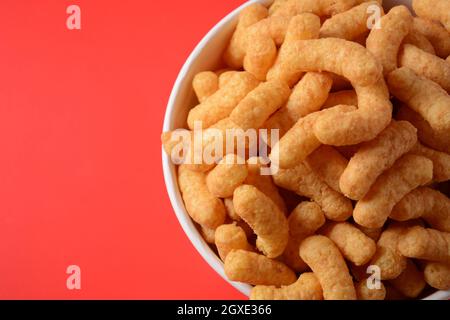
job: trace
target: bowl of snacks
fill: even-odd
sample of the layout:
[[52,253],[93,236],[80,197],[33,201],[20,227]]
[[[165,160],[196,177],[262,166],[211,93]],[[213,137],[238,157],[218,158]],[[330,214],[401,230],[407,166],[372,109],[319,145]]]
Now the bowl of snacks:
[[169,99],[162,135],[164,177],[171,203],[182,227],[196,249],[214,270],[250,299],[339,300],[450,299],[450,3],[445,0],[386,1],[342,0],[258,0],[246,3],[228,15],[211,30],[193,51],[180,72]]

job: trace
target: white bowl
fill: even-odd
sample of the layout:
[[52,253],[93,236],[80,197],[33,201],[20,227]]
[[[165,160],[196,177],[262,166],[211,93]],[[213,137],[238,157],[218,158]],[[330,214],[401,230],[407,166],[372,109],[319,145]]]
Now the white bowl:
[[[164,132],[187,126],[186,125],[186,120],[189,109],[195,102],[195,98],[192,86],[192,79],[196,73],[207,70],[213,70],[219,65],[222,53],[236,25],[236,22],[240,11],[247,6],[253,3],[261,3],[265,5],[270,4],[274,0],[250,0],[235,10],[224,18],[204,37],[191,54],[180,71],[171,93],[166,112],[163,129]],[[162,155],[162,160],[165,182],[171,203],[178,219],[183,229],[194,246],[201,255],[214,270],[223,278],[246,296],[250,295],[251,286],[243,283],[229,281],[225,275],[224,270],[223,263],[215,253],[204,240],[186,211],[178,186],[175,167],[163,150]],[[445,300],[450,298],[450,291],[439,291],[425,299],[430,299]],[[410,6],[412,0],[385,0],[384,2],[387,7],[401,3]]]

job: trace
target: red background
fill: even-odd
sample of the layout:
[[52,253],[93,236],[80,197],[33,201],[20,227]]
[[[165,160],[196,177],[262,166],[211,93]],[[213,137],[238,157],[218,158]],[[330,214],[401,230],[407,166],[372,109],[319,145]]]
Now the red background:
[[[0,298],[42,298],[231,299],[245,298],[212,270],[194,249],[178,224],[168,199],[162,176],[160,138],[164,113],[170,91],[179,70],[193,48],[213,25],[245,0],[133,1],[107,0],[1,0],[0,5],[0,293]],[[74,3],[81,7],[82,30],[67,30],[66,25],[66,7]],[[81,291],[66,289],[66,267],[72,264],[79,265],[82,273]]]

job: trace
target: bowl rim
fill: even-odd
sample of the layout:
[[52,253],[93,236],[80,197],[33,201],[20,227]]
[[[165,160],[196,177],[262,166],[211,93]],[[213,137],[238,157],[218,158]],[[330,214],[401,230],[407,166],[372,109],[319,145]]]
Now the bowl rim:
[[[220,275],[223,279],[247,297],[249,297],[252,286],[242,283],[229,280],[225,274],[223,262],[205,241],[186,210],[178,187],[176,170],[169,157],[165,152],[162,147],[162,163],[164,179],[167,192],[174,212],[183,230],[196,250],[214,271]],[[191,53],[180,70],[170,94],[164,118],[163,132],[173,130],[172,125],[172,120],[175,102],[182,86],[190,69],[209,41],[227,25],[237,18],[240,12],[246,7],[252,4],[257,3],[269,4],[274,0],[249,0],[232,11],[223,18],[204,36]],[[450,290],[446,291],[437,291],[422,300],[445,300],[450,299]]]

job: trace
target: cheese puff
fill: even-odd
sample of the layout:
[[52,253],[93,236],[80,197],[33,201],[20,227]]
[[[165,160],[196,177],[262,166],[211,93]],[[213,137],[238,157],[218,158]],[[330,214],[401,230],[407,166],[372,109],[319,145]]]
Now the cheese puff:
[[[384,79],[381,78],[376,84],[363,87],[359,86],[354,86],[358,97],[358,109],[353,112],[342,112],[336,109],[321,116],[316,122],[314,126],[314,133],[320,142],[324,144],[337,146],[352,145],[371,140],[375,138],[378,134],[386,128],[391,121],[392,117],[392,105],[389,99],[389,92],[385,83]],[[339,126],[335,125],[339,122]]]
[[380,289],[370,288],[367,285],[367,279],[363,279],[365,280],[358,282],[355,286],[358,301],[359,300],[384,300],[386,296],[386,289],[383,283],[381,281],[380,284]]
[[376,83],[382,77],[382,66],[367,49],[356,43],[342,39],[332,38],[324,38],[322,39],[302,40],[289,42],[285,47],[285,51],[280,71],[277,76],[278,79],[287,82],[291,77],[299,72],[320,71],[328,71],[345,77],[355,86],[368,86]]
[[284,77],[284,70],[288,67],[289,49],[292,43],[299,40],[319,39],[320,24],[320,20],[318,16],[310,13],[304,13],[292,18],[289,25],[284,42],[279,51],[278,56],[273,66],[269,71],[267,75],[267,80],[278,79],[283,79],[291,88],[300,79],[303,74],[301,71],[291,74],[287,77]]
[[319,204],[328,219],[335,221],[346,221],[351,215],[353,210],[351,201],[332,189],[324,182],[304,163],[299,163],[295,168],[285,170],[281,169],[273,176],[275,183],[282,188],[293,191],[299,195],[310,198]]
[[309,114],[320,110],[321,106],[327,98],[332,82],[329,75],[323,73],[309,72],[302,78],[294,88],[285,106],[280,109],[267,120],[264,126],[268,129],[279,129],[279,137],[281,137],[301,118]]
[[188,117],[188,125],[191,130],[194,128],[194,121],[202,121],[202,128],[209,128],[217,122],[229,116],[233,110],[244,97],[251,91],[258,86],[259,82],[250,73],[244,72],[240,72],[234,75],[228,82],[227,85],[221,88],[208,98],[202,103],[190,110]]
[[395,161],[410,150],[417,143],[417,130],[409,122],[403,121],[398,122],[394,121],[373,140],[362,144],[360,148],[357,152],[350,160],[340,179],[340,190],[348,197],[354,200],[362,199],[379,176],[393,165]]
[[410,12],[406,6],[396,6],[389,11],[386,15],[381,18],[380,23],[381,27],[372,29],[367,39],[366,44],[367,49],[380,61],[383,66],[383,72],[386,75],[397,68],[397,57],[400,46],[404,39],[410,32],[412,28],[413,19]]
[[445,58],[450,54],[450,39],[447,30],[438,23],[425,19],[415,17],[413,21],[413,32],[422,34],[430,41],[434,48],[438,57]]
[[272,200],[254,186],[248,185],[242,185],[235,190],[233,198],[233,202],[236,212],[243,220],[249,224],[257,236],[257,240],[256,244],[259,250],[270,258],[275,258],[281,255],[286,247],[288,241],[289,233],[288,223],[286,217]]
[[[216,166],[213,162],[209,164],[204,161],[201,161],[198,163],[195,162],[195,156],[197,153],[195,149],[194,139],[194,135],[192,131],[184,130],[179,132],[184,132],[183,135],[179,135],[179,139],[177,140],[174,134],[179,131],[177,130],[163,133],[161,137],[163,145],[164,150],[173,162],[175,160],[171,157],[175,157],[180,163],[184,163],[184,166],[188,169],[193,171],[206,173]],[[184,141],[183,137],[188,137]],[[182,152],[183,148],[185,150]]]
[[390,248],[382,246],[377,246],[377,249],[369,265],[374,265],[379,267],[381,271],[381,280],[393,279],[397,278],[403,271],[406,266],[406,259],[402,256]]
[[285,5],[289,0],[274,0],[274,1],[270,7],[269,8],[269,15],[275,14],[274,13]]
[[249,33],[247,37],[246,54],[244,60],[244,70],[254,75],[257,79],[261,81],[265,81],[267,73],[272,66],[275,62],[277,55],[277,48],[275,42],[271,38],[264,35],[257,33]]
[[409,298],[414,298],[418,297],[421,292],[422,292],[426,285],[423,273],[419,271],[415,265],[412,260],[408,259],[407,261],[406,268],[396,279],[390,280],[390,284],[391,284],[399,291],[404,295]]
[[301,243],[299,253],[301,257],[313,271],[319,280],[323,291],[324,300],[356,300],[356,294],[352,279],[344,259],[339,250],[331,240],[324,236],[316,235],[306,239]]
[[434,130],[426,120],[416,112],[404,105],[399,109],[399,110],[396,116],[398,120],[404,120],[408,121],[414,125],[418,130],[418,136],[420,141],[428,146],[441,152],[450,153],[450,141],[447,134]]
[[355,107],[351,106],[339,105],[339,106],[310,114],[303,118],[299,119],[295,125],[286,133],[272,149],[270,156],[271,162],[278,163],[281,168],[291,168],[293,167],[303,160],[321,145],[321,143],[316,137],[312,129],[319,118],[327,113],[339,111],[346,112],[351,112],[355,110]]
[[368,20],[373,13],[367,9],[370,7],[377,6],[381,13],[383,10],[382,6],[376,1],[372,1],[370,2],[365,2],[347,11],[335,15],[325,21],[320,30],[320,38],[326,38],[331,37],[352,40],[365,33],[368,29]]
[[248,243],[246,234],[245,234],[244,230],[235,224],[225,224],[217,228],[215,232],[215,243],[220,257],[224,262],[227,255],[233,250],[238,250],[255,251],[249,243]]
[[326,183],[333,189],[338,192],[342,193],[339,185],[339,181],[348,164],[348,160],[340,154],[337,150],[332,147],[323,145],[317,149],[306,158],[305,163]]
[[432,227],[438,230],[446,232],[450,232],[450,200],[443,194],[438,191],[428,188],[422,187],[424,188],[418,188],[409,193],[399,202],[395,206],[390,214],[390,218],[399,221],[404,221],[413,219],[422,218]]
[[278,261],[270,259],[262,255],[244,250],[232,250],[227,256],[225,260],[224,267],[225,273],[229,280],[233,281],[237,281],[253,285],[269,285],[280,286],[293,284],[297,279],[295,273],[284,264]]
[[[292,14],[299,14],[305,12],[310,12],[315,14],[319,16],[332,16],[339,13],[344,12],[361,3],[368,0],[288,0],[285,5],[279,8],[273,15],[280,15],[280,16]],[[382,1],[378,1],[379,3]]]
[[247,162],[248,175],[244,183],[246,184],[255,186],[257,188],[273,201],[277,206],[283,213],[287,213],[287,209],[284,201],[280,194],[279,194],[277,186],[274,183],[271,175],[262,175],[260,170],[266,167],[262,162],[260,158],[250,158]]
[[450,133],[450,97],[439,85],[434,82],[416,74],[410,68],[402,67],[389,74],[388,78],[388,82],[391,93],[397,98],[408,105],[412,109],[420,114],[431,126],[435,130]]
[[232,70],[230,71],[226,71],[220,74],[219,77],[219,88],[223,88],[235,74],[239,72],[240,71],[236,71]]
[[260,4],[252,4],[245,8],[241,11],[236,29],[224,54],[224,60],[228,65],[234,69],[238,69],[242,68],[245,55],[245,51],[244,46],[245,36],[247,28],[268,16],[268,11],[266,7]]
[[286,102],[290,94],[290,89],[286,84],[276,81],[268,81],[261,84],[247,95],[236,107],[231,113],[230,120],[236,124],[240,129],[247,130],[252,128],[256,129],[260,128],[272,114]]
[[417,32],[412,31],[403,39],[403,44],[409,44],[421,49],[422,50],[429,53],[433,55],[437,55],[434,48],[430,41],[423,35],[421,33],[417,33]]
[[443,232],[432,229],[427,229],[420,226],[416,226],[409,229],[403,234],[401,236],[398,243],[398,249],[400,253],[407,257],[436,262],[450,263],[450,233]]
[[289,227],[289,242],[283,254],[282,258],[285,263],[295,271],[301,272],[306,271],[308,267],[304,261],[299,257],[299,248],[300,244],[305,238],[314,234],[318,229],[324,225],[326,220],[323,212],[319,205],[313,202],[302,202],[293,210],[288,219]]
[[432,287],[441,290],[450,290],[450,265],[442,263],[434,262],[427,262],[425,267],[424,272],[425,281]]
[[322,105],[322,109],[326,109],[334,107],[337,105],[358,105],[358,99],[355,91],[353,90],[341,90],[343,91],[332,92],[334,93],[329,93],[328,97],[324,104]]
[[206,184],[206,174],[199,172],[195,172],[188,169],[182,164],[178,169],[178,181],[180,189],[187,211],[193,220],[206,228],[215,229],[224,223],[226,214],[223,202],[210,193]]
[[250,296],[250,300],[323,300],[322,288],[316,276],[312,273],[303,273],[295,283],[288,286],[283,286],[280,288],[273,286],[257,286],[252,289]]
[[410,153],[423,156],[428,158],[433,161],[433,182],[442,182],[450,180],[450,155],[447,153],[437,151],[427,147],[419,143],[417,143],[414,147],[410,152]]
[[419,17],[426,18],[431,20],[438,21],[443,24],[448,32],[450,32],[450,3],[446,0],[413,0],[413,8],[416,13]]
[[395,162],[393,166],[382,174],[371,187],[369,191],[356,205],[353,214],[354,220],[360,225],[371,228],[378,228],[383,226],[396,203],[400,201],[405,195],[416,188],[429,182],[432,178],[432,174],[433,166],[431,161],[424,157],[413,155],[406,155]]
[[403,67],[407,67],[414,71],[415,73],[431,80],[437,83],[446,91],[450,91],[450,65],[444,60],[432,54],[426,52],[412,45],[405,44],[399,55],[399,65]]
[[215,244],[215,231],[217,230],[213,229],[207,228],[203,226],[200,226],[200,232],[203,238],[207,243],[211,244]]
[[383,230],[382,228],[368,228],[358,225],[355,226],[360,230],[367,236],[373,240],[376,241],[378,241]]
[[365,265],[372,257],[376,251],[376,246],[375,242],[356,227],[349,223],[345,222],[339,223],[332,223],[327,226],[320,232],[332,240],[340,250],[343,256],[348,260],[358,266]]
[[200,72],[200,73],[196,74],[193,80],[193,88],[196,95],[200,103],[204,102],[206,99],[216,92],[219,88],[218,76],[213,72],[210,71]]
[[248,176],[248,172],[245,160],[234,154],[228,154],[223,158],[213,170],[208,173],[206,180],[209,191],[215,196],[219,198],[226,198],[232,196],[235,189],[243,183]]

